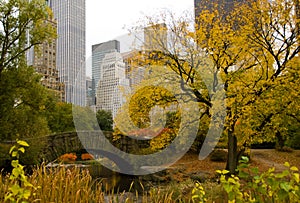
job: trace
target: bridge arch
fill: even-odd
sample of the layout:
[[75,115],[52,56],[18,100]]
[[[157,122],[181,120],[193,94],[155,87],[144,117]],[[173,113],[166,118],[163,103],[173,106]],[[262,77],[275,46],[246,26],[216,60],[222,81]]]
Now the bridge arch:
[[[84,148],[78,136],[77,132],[65,132],[65,133],[49,135],[42,138],[46,143],[40,158],[48,162],[50,162],[54,161],[60,156],[64,154],[73,152],[86,151],[94,155],[98,155],[102,157],[106,157],[117,165],[121,171],[132,171],[133,169],[129,162],[128,162],[124,159],[116,154],[100,149],[88,149]],[[78,132],[80,133],[86,133],[88,136],[90,132]]]
[[[68,153],[81,152],[85,153],[87,152],[101,157],[105,157],[116,164],[120,171],[133,171],[133,166],[129,162],[116,154],[105,150],[105,148],[98,145],[93,146],[89,149],[84,148],[78,134],[81,133],[86,133],[87,139],[94,143],[101,143],[101,140],[97,140],[97,132],[82,132],[67,132],[45,136],[37,138],[29,138],[23,139],[29,143],[37,144],[39,145],[32,155],[37,156],[33,158],[38,162],[52,162],[58,159],[62,155]],[[9,148],[17,141],[4,141],[0,142],[7,147],[7,151],[9,151]],[[8,154],[6,157],[0,157],[0,166],[9,161],[10,158]],[[108,137],[110,134],[110,132],[105,132]],[[136,146],[133,142],[131,145]],[[90,140],[88,136],[92,136]]]

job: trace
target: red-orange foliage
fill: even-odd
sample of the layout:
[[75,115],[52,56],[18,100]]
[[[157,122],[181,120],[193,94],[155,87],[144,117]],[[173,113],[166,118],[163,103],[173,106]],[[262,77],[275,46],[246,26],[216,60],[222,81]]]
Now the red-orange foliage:
[[68,154],[61,155],[59,158],[60,161],[74,161],[78,158],[77,157],[75,154],[71,153],[66,153]]
[[94,156],[88,153],[84,153],[86,154],[82,154],[81,157],[82,160],[93,160],[94,158]]

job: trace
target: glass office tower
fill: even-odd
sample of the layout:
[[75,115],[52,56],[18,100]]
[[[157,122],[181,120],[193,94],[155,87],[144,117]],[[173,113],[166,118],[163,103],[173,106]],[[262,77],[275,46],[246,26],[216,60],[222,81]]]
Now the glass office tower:
[[86,39],[85,34],[85,0],[48,0],[48,4],[52,10],[55,18],[57,22],[57,32],[58,36],[57,43],[56,59],[59,72],[60,81],[64,83],[65,87],[65,102],[72,103],[81,106],[85,106],[86,96],[86,81],[85,58],[85,43]]

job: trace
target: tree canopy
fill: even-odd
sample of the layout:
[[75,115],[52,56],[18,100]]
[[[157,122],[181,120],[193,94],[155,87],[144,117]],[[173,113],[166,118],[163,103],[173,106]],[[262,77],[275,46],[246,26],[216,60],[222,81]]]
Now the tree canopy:
[[[228,140],[228,152],[227,169],[234,174],[240,157],[246,148],[254,142],[263,142],[287,135],[286,126],[288,120],[299,121],[299,113],[295,113],[295,109],[299,109],[299,94],[297,90],[299,86],[299,29],[299,19],[296,10],[295,1],[283,0],[259,0],[245,4],[235,4],[233,9],[225,15],[223,11],[218,9],[208,10],[203,9],[197,19],[197,25],[190,16],[182,16],[178,18],[173,15],[162,14],[157,17],[148,17],[141,27],[152,27],[153,40],[156,44],[155,49],[149,50],[149,46],[138,47],[145,50],[139,52],[136,56],[137,65],[146,67],[159,65],[172,71],[181,77],[183,82],[189,86],[201,107],[200,118],[206,113],[212,120],[213,111],[218,111],[218,101],[213,102],[211,98],[219,92],[221,87],[225,91],[226,115],[223,134]],[[166,24],[168,29],[168,42],[161,35],[162,29],[156,24]]]
[[27,65],[26,56],[27,51],[31,48],[46,41],[51,41],[55,39],[56,35],[56,30],[50,25],[46,23],[46,19],[51,18],[51,12],[43,0],[1,0],[0,3],[0,90],[0,139],[13,139],[17,137],[32,137],[49,134],[49,130],[45,116],[46,107],[48,96],[48,92],[40,83],[40,76],[35,72],[33,68]]
[[113,129],[113,122],[112,113],[110,111],[102,110],[98,110],[96,113],[96,115],[97,121],[101,130],[108,131],[112,131]]
[[0,76],[2,75],[3,71],[21,67],[26,65],[26,60],[25,55],[28,50],[36,45],[41,44],[45,41],[51,42],[56,36],[56,29],[46,22],[47,19],[51,19],[52,15],[50,8],[48,8],[44,0],[1,0],[0,5]]

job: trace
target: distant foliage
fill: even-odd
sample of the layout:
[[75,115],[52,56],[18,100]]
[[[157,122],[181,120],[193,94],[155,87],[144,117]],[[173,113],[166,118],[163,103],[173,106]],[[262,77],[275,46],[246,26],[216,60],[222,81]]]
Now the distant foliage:
[[290,136],[288,138],[287,142],[286,142],[288,146],[294,149],[300,149],[300,122],[297,124],[292,125],[294,126],[290,126],[289,131],[288,131]]
[[161,132],[150,141],[150,146],[153,151],[161,150],[168,146],[176,136],[176,132],[172,129],[168,128],[164,128]]
[[52,102],[54,103],[49,103],[49,106],[47,110],[46,115],[48,122],[49,129],[50,129],[52,133],[57,133],[73,131],[75,130],[74,122],[73,121],[72,108],[72,104],[68,103],[58,102]]
[[59,161],[66,162],[72,162],[76,161],[77,157],[76,154],[70,153],[66,153],[68,154],[61,155],[58,159]]
[[278,151],[291,153],[292,151],[293,153],[293,149],[292,148],[287,146],[283,146],[282,148],[277,148]]
[[96,114],[96,116],[100,129],[104,131],[112,131],[113,129],[113,120],[112,113],[110,111],[102,110],[98,110]]
[[82,154],[81,157],[82,160],[94,160],[94,156],[88,153],[84,153],[86,154]]

